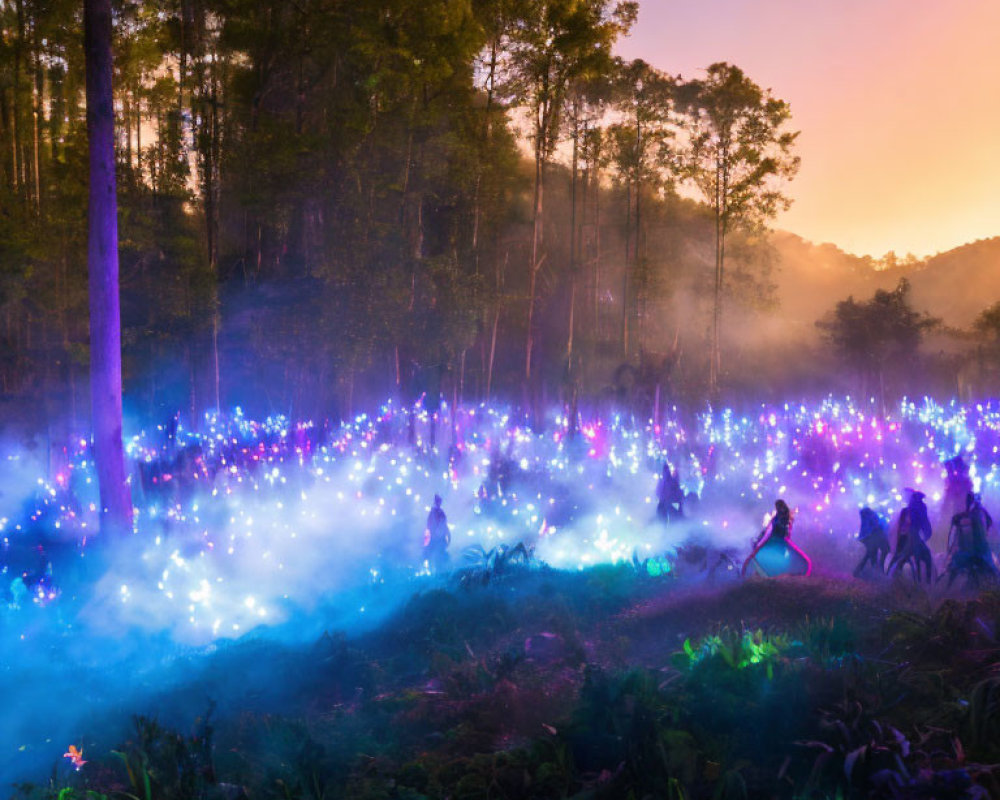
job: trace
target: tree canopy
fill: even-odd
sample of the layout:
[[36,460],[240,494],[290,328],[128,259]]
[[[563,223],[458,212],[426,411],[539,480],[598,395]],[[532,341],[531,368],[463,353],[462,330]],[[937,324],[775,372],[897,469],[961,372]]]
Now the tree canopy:
[[874,389],[883,397],[885,375],[891,364],[903,372],[916,369],[915,356],[925,333],[937,325],[939,321],[911,306],[909,282],[904,278],[891,290],[877,290],[872,298],[866,301],[856,301],[852,296],[838,303],[830,318],[818,323],[836,352],[860,376],[862,393],[866,393]]
[[[115,153],[118,180],[124,396],[126,410],[154,416],[239,403],[254,410],[338,417],[374,399],[514,399],[558,397],[580,388],[597,401],[610,393],[621,365],[679,364],[671,390],[697,399],[720,380],[722,298],[735,307],[750,301],[736,279],[769,261],[759,231],[787,202],[784,185],[797,169],[789,106],[730,63],[714,64],[692,81],[664,72],[651,63],[615,59],[614,46],[636,21],[637,3],[618,0],[357,0],[263,0],[113,0]],[[90,351],[85,253],[86,155],[81,7],[65,0],[18,0],[0,5],[0,386],[3,398],[43,412],[65,411],[71,426],[84,417]]]

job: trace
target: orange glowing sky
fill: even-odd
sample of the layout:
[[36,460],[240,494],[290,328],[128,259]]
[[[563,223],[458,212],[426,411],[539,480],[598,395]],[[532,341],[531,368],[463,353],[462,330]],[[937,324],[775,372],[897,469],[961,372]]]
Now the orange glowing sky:
[[640,18],[632,33],[617,49],[624,58],[641,58],[670,73],[693,77],[714,61],[727,61],[741,67],[750,78],[790,103],[803,163],[789,190],[795,204],[774,224],[818,243],[831,242],[852,253],[880,255],[891,249],[923,256],[1000,233],[1000,0],[640,0]]

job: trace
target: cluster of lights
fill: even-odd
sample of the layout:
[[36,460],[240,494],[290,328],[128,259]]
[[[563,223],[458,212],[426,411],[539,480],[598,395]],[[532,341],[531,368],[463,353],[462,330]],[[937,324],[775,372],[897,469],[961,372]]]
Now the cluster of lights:
[[[846,552],[857,530],[847,522],[865,504],[889,516],[904,502],[903,487],[921,488],[933,504],[945,493],[943,461],[958,454],[966,458],[975,487],[989,501],[999,488],[1000,408],[907,400],[885,417],[867,403],[829,398],[819,403],[764,406],[743,414],[729,409],[707,411],[688,426],[674,409],[658,422],[637,425],[618,416],[580,421],[573,436],[565,416],[551,417],[545,430],[535,431],[508,410],[486,406],[443,410],[433,418],[425,409],[401,409],[390,404],[335,428],[276,416],[258,423],[241,413],[206,416],[197,432],[169,425],[137,434],[126,441],[135,511],[130,561],[114,566],[115,603],[141,617],[180,623],[204,637],[231,636],[284,617],[293,606],[344,587],[333,580],[327,586],[310,569],[325,569],[341,550],[362,561],[355,578],[382,583],[388,568],[414,577],[428,573],[420,547],[424,520],[436,493],[443,495],[452,530],[454,564],[465,546],[529,543],[541,558],[558,568],[582,569],[595,564],[662,555],[670,539],[655,518],[657,475],[666,461],[677,471],[682,487],[699,505],[689,524],[675,529],[674,543],[697,527],[707,535],[731,536],[749,520],[762,520],[777,497],[787,497],[797,512],[796,532],[841,539]],[[88,442],[77,439],[65,452],[65,463],[51,480],[41,480],[21,515],[0,518],[0,543],[5,551],[32,541],[68,543],[78,557],[86,557],[97,531],[96,482]],[[59,570],[50,575],[6,574],[13,605],[59,601]],[[739,530],[747,541],[757,530]]]

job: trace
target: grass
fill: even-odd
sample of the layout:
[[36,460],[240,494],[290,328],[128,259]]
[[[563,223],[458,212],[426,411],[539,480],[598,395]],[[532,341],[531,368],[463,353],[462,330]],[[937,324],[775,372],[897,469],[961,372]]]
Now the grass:
[[519,560],[503,563],[497,553],[473,562],[474,578],[416,595],[394,616],[364,636],[326,635],[310,647],[294,649],[258,641],[226,647],[192,676],[192,685],[163,694],[163,709],[218,684],[197,682],[220,672],[247,680],[247,702],[191,717],[189,730],[176,731],[148,717],[137,719],[124,743],[84,742],[89,761],[82,771],[18,789],[21,798],[176,800],[375,798],[708,798],[999,797],[1000,789],[1000,674],[1000,593],[935,603],[912,588],[817,579],[730,582],[711,588],[685,588],[667,572],[656,575],[630,564],[562,574]]

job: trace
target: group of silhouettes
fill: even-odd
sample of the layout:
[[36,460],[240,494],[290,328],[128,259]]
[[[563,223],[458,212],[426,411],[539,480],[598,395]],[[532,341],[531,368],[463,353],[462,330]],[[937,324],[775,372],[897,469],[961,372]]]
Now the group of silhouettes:
[[[950,517],[947,547],[947,568],[940,578],[946,578],[949,587],[961,576],[972,588],[1000,580],[1000,571],[994,561],[988,538],[994,521],[983,505],[980,495],[974,492],[968,467],[960,455],[944,462],[947,475],[944,505],[949,509],[965,506]],[[891,547],[888,522],[870,507],[861,508],[858,538],[865,548],[864,555],[854,571],[854,577],[860,577],[869,567],[882,574],[893,575],[909,566],[914,580],[932,582],[934,578],[934,558],[928,545],[933,533],[924,493],[918,490],[908,489],[907,504],[899,513],[895,526],[895,547]],[[775,512],[754,542],[752,552],[743,564],[742,575],[751,572],[766,576],[811,574],[813,562],[791,540],[793,516],[790,507],[780,498],[775,504]],[[677,475],[665,464],[657,491],[659,517],[669,522],[683,518],[684,495]]]
[[[867,507],[860,510],[861,521],[858,536],[865,548],[865,555],[854,571],[855,577],[859,576],[869,567],[890,575],[909,564],[915,580],[925,580],[929,583],[933,580],[934,568],[933,556],[927,543],[933,533],[923,492],[912,491],[907,506],[900,511],[896,526],[896,545],[890,556],[890,545],[886,521]],[[977,586],[1000,578],[989,544],[988,537],[993,521],[977,493],[968,491],[965,498],[965,509],[951,516],[947,546],[948,562],[945,574],[949,587],[960,575],[971,585]]]
[[[950,587],[960,576],[971,586],[976,587],[1000,579],[1000,574],[994,561],[988,538],[994,521],[983,505],[981,496],[974,492],[969,467],[961,456],[956,456],[944,462],[946,480],[943,504],[948,530],[946,547],[948,562],[942,576]],[[914,580],[932,582],[934,578],[934,559],[928,544],[933,532],[924,493],[910,489],[907,505],[900,511],[895,527],[896,533],[895,550],[890,548],[887,522],[868,507],[861,509],[858,538],[865,547],[865,554],[853,573],[860,577],[868,567],[890,575],[910,565]],[[956,513],[948,516],[948,512],[956,509]]]
[[[914,580],[932,582],[934,578],[934,561],[928,543],[933,533],[924,492],[908,489],[907,505],[899,512],[895,526],[895,547],[891,547],[888,522],[870,507],[860,508],[858,538],[866,550],[853,575],[858,578],[869,568],[883,574],[892,575],[909,565]],[[973,488],[968,469],[961,456],[945,461],[947,473],[945,508],[954,507],[964,492],[964,509],[951,516],[947,547],[948,561],[945,576],[949,586],[962,575],[971,587],[1000,579],[1000,572],[995,565],[988,539],[993,520]],[[783,499],[777,499],[773,514],[754,542],[752,551],[740,570],[743,575],[750,571],[769,577],[781,575],[810,575],[813,562],[791,540],[793,517],[791,509]],[[436,495],[424,530],[423,553],[427,569],[437,572],[447,569],[450,532],[440,496]],[[685,496],[676,473],[664,465],[657,492],[657,515],[667,522],[683,519]]]

